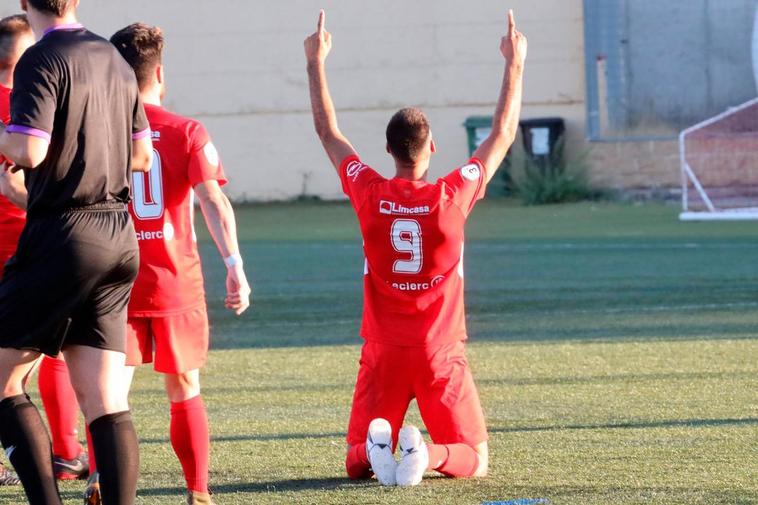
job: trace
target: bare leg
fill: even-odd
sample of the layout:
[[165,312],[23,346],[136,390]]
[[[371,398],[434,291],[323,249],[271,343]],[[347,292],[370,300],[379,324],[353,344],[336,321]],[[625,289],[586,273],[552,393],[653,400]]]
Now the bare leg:
[[37,359],[35,363],[33,365],[31,369],[27,374],[23,381],[23,385],[25,391],[26,390],[26,386],[29,380],[34,373],[39,369],[44,356],[40,355]]
[[195,369],[181,374],[164,374],[166,390],[169,399],[172,403],[176,403],[188,400],[200,394],[200,387],[199,370]]
[[104,505],[132,505],[136,497],[136,487],[139,470],[138,442],[128,409],[128,393],[130,373],[125,365],[125,354],[82,346],[68,346],[64,352],[69,368],[72,382],[89,427],[93,442],[100,482],[100,491]]
[[0,400],[10,397],[20,395],[25,393],[24,387],[27,377],[32,373],[41,354],[35,352],[4,348],[0,350],[0,382],[3,388]]
[[2,398],[0,402],[0,438],[8,456],[23,484],[30,505],[57,505],[61,503],[53,470],[51,444],[38,410],[29,400],[24,391],[24,382],[34,367],[39,357],[39,353],[27,351],[4,348],[0,350],[0,384],[2,388]]
[[83,346],[69,346],[64,351],[64,355],[67,362],[72,383],[86,420],[88,424],[104,415],[128,411],[128,395],[129,381],[125,380],[127,376],[125,364],[125,354],[113,351],[109,351]]

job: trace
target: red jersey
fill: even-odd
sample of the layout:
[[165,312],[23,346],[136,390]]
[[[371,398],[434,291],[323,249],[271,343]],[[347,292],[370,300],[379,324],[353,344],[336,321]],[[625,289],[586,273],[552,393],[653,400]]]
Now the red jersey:
[[177,115],[157,106],[145,104],[145,111],[151,128],[154,151],[154,160],[151,170],[146,173],[133,172],[132,199],[129,209],[134,221],[140,249],[140,266],[129,306],[129,315],[135,317],[156,317],[177,314],[195,309],[205,304],[202,270],[194,230],[193,187],[202,182],[216,180],[222,185],[227,182],[216,150],[205,128],[199,122]]
[[[13,204],[6,198],[0,195],[0,254],[15,251],[18,240],[26,221],[26,214],[24,211]],[[0,84],[0,120],[7,125],[10,123],[10,101],[11,89],[5,87]],[[0,166],[6,161],[0,154]]]
[[339,170],[344,192],[349,198],[357,214],[364,242],[365,263],[364,274],[364,304],[361,334],[364,339],[386,344],[405,346],[428,346],[466,340],[464,304],[463,259],[464,224],[476,201],[483,197],[486,185],[484,168],[480,160],[474,159],[433,184],[423,181],[410,181],[397,178],[387,180],[353,155],[343,161]]

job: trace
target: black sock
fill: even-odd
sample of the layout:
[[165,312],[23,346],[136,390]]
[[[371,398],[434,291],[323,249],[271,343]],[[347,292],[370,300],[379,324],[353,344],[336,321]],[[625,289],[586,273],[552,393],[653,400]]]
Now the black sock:
[[0,439],[10,461],[21,480],[30,505],[58,505],[62,503],[58,491],[53,469],[51,442],[38,410],[25,394],[4,399],[0,404]]
[[139,474],[139,465],[138,442],[136,434],[129,411],[105,415],[94,420],[89,426],[94,448],[99,478],[101,494],[104,505],[132,505],[136,498],[137,479]]

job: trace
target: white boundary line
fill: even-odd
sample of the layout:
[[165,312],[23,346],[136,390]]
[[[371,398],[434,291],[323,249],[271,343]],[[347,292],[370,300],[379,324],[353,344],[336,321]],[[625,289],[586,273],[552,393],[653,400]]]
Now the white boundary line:
[[758,220],[758,209],[753,209],[751,210],[713,211],[709,212],[693,212],[687,211],[680,213],[679,218],[682,221],[739,221]]

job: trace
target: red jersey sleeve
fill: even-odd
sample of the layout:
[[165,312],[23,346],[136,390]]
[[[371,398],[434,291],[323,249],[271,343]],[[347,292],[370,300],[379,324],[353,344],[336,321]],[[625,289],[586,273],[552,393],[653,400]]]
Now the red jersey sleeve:
[[375,184],[386,180],[382,176],[366,164],[362,163],[357,155],[350,155],[342,161],[339,170],[339,176],[342,183],[343,192],[348,196],[356,212],[361,208],[369,193],[370,188]]
[[207,131],[203,125],[198,122],[194,121],[189,124],[188,129],[189,154],[188,173],[190,184],[194,186],[203,182],[214,180],[222,186],[228,182],[225,175],[218,153]]
[[1,85],[0,86],[0,119],[7,127],[10,122],[10,102],[11,90]]
[[[1,85],[0,86],[0,119],[6,127],[10,122],[10,100],[11,90]],[[0,171],[5,167],[2,167],[6,160],[2,154],[0,154]]]
[[471,158],[467,164],[455,170],[440,180],[444,183],[455,205],[459,207],[465,217],[469,215],[477,201],[484,197],[486,188],[485,171],[484,166],[482,161],[476,158]]

